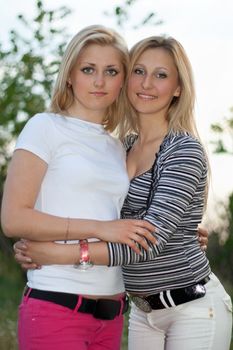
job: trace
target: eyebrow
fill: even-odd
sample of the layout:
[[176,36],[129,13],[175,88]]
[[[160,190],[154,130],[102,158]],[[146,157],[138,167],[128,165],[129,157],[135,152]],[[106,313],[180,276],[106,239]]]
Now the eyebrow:
[[[167,67],[159,66],[154,68],[157,69],[162,69],[169,70]],[[145,68],[145,65],[141,63],[135,63],[135,66],[143,66],[141,67]]]
[[[87,62],[79,62],[82,64],[87,64],[94,67],[95,66],[97,65],[95,63]],[[118,67],[120,65],[116,64],[112,64],[110,65],[105,66],[108,68],[114,67]]]

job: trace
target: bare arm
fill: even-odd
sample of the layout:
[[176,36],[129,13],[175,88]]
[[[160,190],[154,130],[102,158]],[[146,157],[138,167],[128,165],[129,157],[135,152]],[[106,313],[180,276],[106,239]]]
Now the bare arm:
[[[51,242],[43,242],[17,241],[14,246],[15,258],[18,263],[25,269],[31,269],[38,268],[38,266],[45,264],[74,264],[78,262],[80,258],[79,248],[79,244],[58,244]],[[105,242],[99,242],[97,243],[89,243],[89,249],[92,262],[97,265],[109,265],[109,257],[107,245]],[[198,234],[200,245],[203,251],[207,249],[208,241],[208,231],[202,227],[198,227]]]
[[[41,184],[47,170],[47,163],[33,153],[23,150],[17,150],[14,154],[11,162],[9,168],[4,190],[2,205],[1,221],[3,230],[8,237],[21,237],[36,240],[48,241],[53,240],[64,240],[67,232],[68,219],[40,212],[34,208]],[[98,224],[95,220],[76,220],[70,219],[69,226],[69,239],[89,237],[97,236]]]
[[[70,265],[77,264],[80,259],[80,248],[79,244],[62,244],[51,242],[41,242],[25,241],[21,240],[14,244],[15,258],[18,263],[22,265],[22,267],[26,269],[37,268],[43,265],[57,264]],[[89,252],[91,257],[91,261],[96,265],[108,265],[108,250],[106,242],[96,242],[94,243],[89,243]]]
[[17,150],[14,154],[10,165],[5,185],[2,207],[2,218],[1,216],[3,230],[8,237],[20,237],[37,241],[48,241],[70,239],[81,239],[93,237],[103,240],[128,244],[136,250],[135,242],[137,242],[146,248],[148,247],[146,242],[143,237],[156,241],[151,233],[155,230],[154,226],[145,221],[137,220],[120,220],[106,221],[65,218],[47,214],[34,209],[35,204],[41,184],[47,170],[47,163],[33,153],[23,150]]

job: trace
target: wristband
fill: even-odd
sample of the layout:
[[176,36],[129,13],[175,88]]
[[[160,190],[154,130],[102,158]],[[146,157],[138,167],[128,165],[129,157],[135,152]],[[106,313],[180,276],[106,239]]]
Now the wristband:
[[79,264],[75,264],[74,267],[82,270],[86,270],[91,267],[93,266],[93,265],[90,260],[90,258],[88,246],[88,241],[85,239],[79,241],[80,249],[80,257]]

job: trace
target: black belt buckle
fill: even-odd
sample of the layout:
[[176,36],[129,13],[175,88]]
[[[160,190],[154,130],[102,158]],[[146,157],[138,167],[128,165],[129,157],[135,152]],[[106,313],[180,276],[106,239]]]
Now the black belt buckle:
[[104,299],[100,299],[96,301],[95,311],[94,309],[93,315],[95,318],[105,320],[113,320],[118,314],[119,316],[120,308],[120,302],[116,300]]
[[[107,320],[112,320],[116,317],[120,315],[121,307],[121,302],[118,300],[103,299],[99,299],[96,303],[94,313],[93,311],[93,316],[98,319]],[[129,304],[128,297],[123,298],[123,308],[121,314],[123,314],[128,311]]]

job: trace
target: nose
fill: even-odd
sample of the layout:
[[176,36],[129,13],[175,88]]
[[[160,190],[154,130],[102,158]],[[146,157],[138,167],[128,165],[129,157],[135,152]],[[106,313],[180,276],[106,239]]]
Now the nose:
[[105,83],[104,77],[103,73],[98,73],[95,75],[94,82],[94,86],[97,88],[103,87]]
[[153,87],[153,77],[150,75],[148,74],[144,76],[142,82],[142,86],[144,90],[149,89]]

